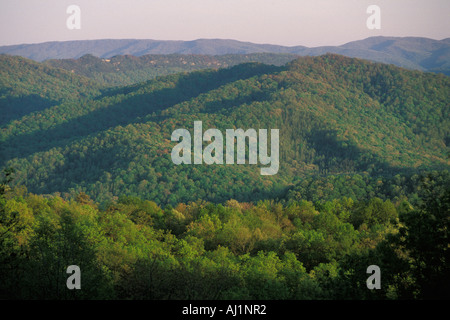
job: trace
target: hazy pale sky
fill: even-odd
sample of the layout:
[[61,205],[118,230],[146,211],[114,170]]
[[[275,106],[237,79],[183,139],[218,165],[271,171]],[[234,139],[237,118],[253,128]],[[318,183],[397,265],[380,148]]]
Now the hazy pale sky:
[[[260,43],[267,43],[291,46],[300,45],[311,47],[326,45],[338,45],[372,36],[417,36],[441,39],[450,37],[450,0],[0,0],[0,45],[6,45],[55,41],[95,39],[122,39],[191,40],[206,38],[232,39]],[[381,10],[381,30],[371,30],[367,28],[366,22],[370,15],[366,11],[369,5],[378,5]],[[76,5],[80,7],[81,28],[73,30],[67,29],[66,22],[70,15],[65,11],[69,5]]]

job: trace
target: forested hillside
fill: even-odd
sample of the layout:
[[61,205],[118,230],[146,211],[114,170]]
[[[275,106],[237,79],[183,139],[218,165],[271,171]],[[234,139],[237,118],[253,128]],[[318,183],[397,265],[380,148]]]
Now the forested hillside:
[[[84,191],[97,201],[107,201],[122,195],[140,196],[160,204],[173,204],[201,199],[218,202],[234,199],[245,201],[279,197],[291,185],[306,176],[352,174],[379,176],[433,169],[448,169],[449,120],[448,114],[449,80],[446,76],[422,73],[335,55],[311,58],[301,58],[281,67],[252,63],[216,70],[207,70],[172,75],[129,86],[99,90],[86,79],[47,67],[43,73],[58,85],[58,90],[69,90],[73,87],[78,92],[86,92],[85,97],[57,100],[53,106],[27,114],[3,125],[1,131],[3,167],[13,167],[17,170],[15,183],[26,185],[32,192],[49,194],[56,192],[67,194]],[[202,120],[204,129],[217,128],[223,131],[229,128],[280,129],[280,171],[274,176],[260,176],[259,166],[249,165],[174,166],[169,155],[175,143],[170,141],[172,132],[178,128],[192,129],[195,120]],[[31,78],[33,68],[44,66],[22,58],[6,57],[12,61],[26,61],[22,68]],[[1,107],[21,112],[22,104],[3,103]],[[24,85],[25,94],[32,93],[39,80]],[[39,94],[42,99],[48,99],[43,89]],[[6,99],[12,96],[5,87]]]
[[[420,299],[448,297],[449,274],[448,237],[450,208],[449,173],[450,118],[449,113],[450,84],[448,76],[415,71],[330,54],[296,59],[284,65],[253,63],[173,74],[129,85],[111,87],[109,81],[136,81],[138,74],[89,69],[89,60],[96,66],[107,63],[91,56],[73,62],[79,74],[18,57],[0,55],[0,108],[3,114],[0,133],[2,177],[0,187],[0,298],[86,299]],[[192,132],[194,121],[202,121],[204,129],[280,129],[280,167],[277,174],[268,177],[260,174],[260,165],[187,165],[175,165],[171,158],[171,134],[175,129],[185,128]],[[65,286],[67,265],[78,264],[83,272],[83,291],[68,291]],[[366,267],[377,264],[383,271],[383,290],[368,290]],[[95,80],[103,72],[110,73],[111,79]],[[122,57],[124,63],[132,63],[133,57]]]
[[[232,200],[217,204],[199,201],[162,208],[152,201],[124,196],[102,208],[82,192],[69,201],[57,196],[41,196],[27,193],[23,187],[10,188],[8,184],[12,177],[8,171],[0,190],[0,299],[135,299],[162,300],[231,299],[245,300],[352,299],[448,299],[450,280],[448,241],[450,206],[449,173],[431,173],[411,179],[417,195],[409,202],[406,197],[392,202],[375,197],[366,200],[354,201],[347,197],[314,203],[306,200],[243,202]],[[81,290],[66,289],[67,267],[75,264],[81,269]],[[381,270],[381,289],[369,290],[366,285],[367,267],[376,264]]]
[[258,53],[252,54],[235,54],[212,56],[206,55],[173,54],[167,55],[146,55],[137,57],[129,55],[122,55],[114,56],[108,59],[103,58],[99,58],[89,54],[76,59],[56,59],[46,60],[44,64],[59,68],[81,75],[88,77],[105,86],[118,86],[129,85],[148,80],[161,76],[177,73],[206,69],[214,69],[225,68],[248,62],[257,62],[272,65],[282,66],[300,56],[294,54]]
[[2,116],[0,119],[0,124],[3,125],[13,120],[19,119],[23,116],[53,107],[69,101],[77,101],[78,103],[99,93],[98,89],[102,86],[87,78],[76,76],[67,71],[51,67],[20,57],[14,57],[2,54],[0,57],[0,105]]

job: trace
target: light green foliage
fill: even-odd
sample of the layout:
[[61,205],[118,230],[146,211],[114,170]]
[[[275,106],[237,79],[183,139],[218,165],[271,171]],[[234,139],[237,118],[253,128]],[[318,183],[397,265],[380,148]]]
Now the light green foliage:
[[[5,298],[76,299],[378,299],[422,298],[446,295],[441,283],[447,281],[448,231],[448,174],[422,176],[418,197],[423,200],[416,209],[405,209],[405,201],[396,204],[376,198],[366,201],[355,201],[345,198],[314,204],[305,200],[284,204],[280,202],[264,201],[254,204],[230,200],[223,204],[216,204],[200,201],[161,208],[153,202],[133,197],[124,197],[101,208],[85,194],[80,193],[71,200],[65,200],[58,196],[42,196],[31,194],[20,188],[7,189],[1,196],[1,296]],[[373,264],[378,265],[383,269],[383,289],[373,293],[365,287],[366,267]],[[82,271],[82,290],[69,291],[65,286],[67,265],[79,265]]]

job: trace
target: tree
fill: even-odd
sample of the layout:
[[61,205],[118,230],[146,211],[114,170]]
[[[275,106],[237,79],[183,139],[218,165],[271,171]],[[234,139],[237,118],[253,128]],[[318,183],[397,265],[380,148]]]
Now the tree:
[[394,240],[399,246],[403,247],[409,258],[412,259],[411,268],[411,272],[418,290],[418,298],[427,299],[450,299],[450,249],[449,245],[450,215],[450,181],[445,181],[440,184],[434,179],[429,177],[422,180],[424,195],[423,202],[417,210],[405,212],[400,218],[404,226],[400,228],[398,236]]

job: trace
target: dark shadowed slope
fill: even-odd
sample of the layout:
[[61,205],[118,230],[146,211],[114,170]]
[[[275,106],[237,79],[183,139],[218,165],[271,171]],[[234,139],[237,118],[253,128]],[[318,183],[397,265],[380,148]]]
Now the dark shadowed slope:
[[[275,197],[296,179],[311,175],[338,175],[345,174],[394,175],[400,172],[447,168],[450,136],[449,109],[450,88],[449,77],[334,55],[326,55],[318,57],[303,57],[281,67],[258,64],[245,64],[226,69],[197,71],[172,75],[133,85],[111,89],[77,100],[71,100],[18,118],[1,127],[2,166],[17,168],[16,182],[27,186],[31,191],[42,193],[84,191],[96,199],[107,200],[122,194],[144,197],[160,203],[173,203],[202,199],[221,202],[231,198],[244,201]],[[195,120],[202,120],[205,128],[217,128],[223,132],[229,128],[280,129],[280,169],[275,176],[261,176],[260,165],[173,165],[170,155],[175,143],[171,141],[171,133],[178,128],[192,129]],[[37,84],[39,74],[31,74]],[[30,65],[42,65],[31,61]]]

